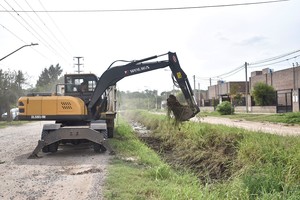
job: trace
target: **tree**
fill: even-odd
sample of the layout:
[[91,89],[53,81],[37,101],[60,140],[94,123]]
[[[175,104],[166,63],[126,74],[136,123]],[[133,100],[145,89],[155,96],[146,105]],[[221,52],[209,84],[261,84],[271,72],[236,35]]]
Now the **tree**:
[[261,82],[255,84],[254,89],[252,93],[252,94],[254,98],[255,104],[261,106],[267,106],[274,105],[276,101],[276,92],[273,87]]
[[16,74],[15,81],[17,89],[22,89],[22,85],[26,83],[26,81],[24,73],[22,71],[18,70]]
[[10,120],[10,108],[14,106],[15,107],[17,103],[17,100],[23,93],[22,85],[25,84],[25,76],[23,72],[19,70],[18,72],[9,70],[7,71],[0,70],[0,113],[7,112],[8,114],[8,120]]
[[59,65],[58,63],[55,67],[52,64],[48,69],[46,68],[45,67],[38,79],[36,85],[36,91],[45,92],[50,92],[54,90],[55,88],[55,86],[58,82],[59,77],[63,71]]
[[243,95],[241,93],[237,93],[232,99],[232,105],[237,106],[242,106],[243,104]]

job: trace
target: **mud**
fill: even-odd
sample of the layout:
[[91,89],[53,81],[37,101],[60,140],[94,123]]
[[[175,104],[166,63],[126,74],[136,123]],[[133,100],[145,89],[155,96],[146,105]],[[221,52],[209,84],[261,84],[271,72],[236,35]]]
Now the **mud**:
[[180,103],[176,98],[174,95],[170,95],[167,100],[168,114],[168,115],[170,118],[172,113],[173,114],[175,119],[176,124],[178,124],[181,122],[189,120],[193,114],[192,110],[188,106],[180,104]]
[[161,152],[162,145],[162,141],[158,138],[153,137],[152,135],[152,131],[147,129],[147,128],[140,123],[136,122],[131,122],[131,125],[136,134],[139,138],[142,141],[146,144],[151,148],[157,152]]

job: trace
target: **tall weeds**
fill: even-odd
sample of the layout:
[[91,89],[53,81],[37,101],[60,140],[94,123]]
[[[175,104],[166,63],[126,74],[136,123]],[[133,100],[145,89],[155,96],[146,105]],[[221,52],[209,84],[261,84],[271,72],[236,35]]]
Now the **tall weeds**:
[[140,122],[153,131],[153,137],[158,138],[161,143],[160,153],[166,157],[164,158],[176,168],[191,170],[199,179],[203,184],[214,190],[209,190],[210,195],[223,199],[297,199],[300,195],[300,141],[299,137],[291,137],[274,135],[263,133],[252,132],[241,129],[228,127],[221,125],[215,125],[200,123],[187,122],[175,127],[173,121],[164,116],[149,113],[142,111],[135,111],[126,116],[126,117]]

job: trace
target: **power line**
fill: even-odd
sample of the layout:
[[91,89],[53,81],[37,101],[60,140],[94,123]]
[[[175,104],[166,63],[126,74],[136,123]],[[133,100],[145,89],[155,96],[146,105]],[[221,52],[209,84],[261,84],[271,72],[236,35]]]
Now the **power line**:
[[[15,10],[6,0],[4,0],[9,7],[11,7],[12,11],[13,9],[14,11],[27,25],[32,31],[31,31],[22,23],[14,16],[10,13],[11,15],[15,19],[28,31],[38,40],[42,43],[49,48],[50,46],[55,52],[55,50],[52,46],[48,44],[44,38],[27,22],[20,14],[16,11]],[[2,4],[1,6],[3,7]]]
[[[265,59],[260,61],[254,62],[253,62],[250,64],[248,64],[248,68],[255,68],[272,65],[287,61],[291,59],[294,59],[300,56],[300,54],[286,59],[270,63],[267,62],[269,62],[277,60],[281,58],[283,58],[296,53],[300,52],[300,50],[295,50],[297,51],[294,51],[277,56]],[[241,65],[241,66],[234,69],[226,73],[217,76],[211,77],[214,78],[227,78],[241,71],[245,68],[245,65]],[[261,63],[269,63],[267,64],[261,65],[255,66],[255,65],[259,64],[263,64]],[[253,64],[254,66],[252,66]],[[251,66],[253,67],[250,67]]]
[[269,62],[280,59],[281,58],[294,54],[300,52],[300,50],[296,50],[296,51],[291,52],[281,55],[277,56],[262,60],[250,63],[248,64],[251,65],[255,65],[264,63]]
[[[50,37],[49,36],[35,21],[35,19],[34,21],[28,13],[25,13],[28,18],[34,23],[36,27],[38,27],[39,30],[43,32],[43,35],[44,33],[47,37],[48,38],[53,42],[54,42],[52,38]],[[16,0],[13,1],[18,5],[21,10],[25,10],[16,2]],[[21,17],[23,20],[25,19]],[[27,23],[26,21],[27,25],[30,25]],[[38,32],[36,31],[35,31],[36,33]],[[33,29],[32,26],[31,28]],[[39,36],[41,37],[40,34]]]
[[[125,9],[109,9],[89,10],[38,10],[32,11],[28,10],[24,11],[16,11],[19,12],[28,12],[47,13],[45,12],[52,13],[84,13],[111,12],[131,12],[152,11],[160,11],[181,10],[199,9],[218,8],[229,7],[242,6],[246,6],[264,4],[276,3],[289,1],[291,0],[273,0],[275,1],[270,1],[250,2],[243,3],[229,4],[212,5],[202,6],[196,6],[176,7],[156,8],[141,8],[131,9],[133,8]],[[0,11],[1,12],[13,12],[15,11],[1,10]]]
[[217,78],[224,77],[224,76],[228,77],[242,70],[243,68],[244,70],[244,65],[242,65],[228,72],[221,74],[217,76],[211,77],[213,78]]
[[[39,41],[44,44],[47,48],[55,54],[58,55],[65,60],[65,58],[52,47],[37,31],[24,19],[25,18],[21,16],[18,11],[17,11],[5,0],[4,0],[6,3],[12,10],[15,13],[24,21],[31,30],[30,30],[22,23],[10,12],[9,12],[12,17],[16,20],[17,20],[19,24],[20,24]],[[0,4],[5,10],[7,10],[4,6]]]
[[[45,22],[41,19],[41,18],[34,10],[28,2],[29,1],[25,0],[26,4],[29,6],[32,11],[34,11],[34,13],[40,21],[46,28],[51,34],[52,36],[55,40],[57,44],[59,44],[64,51],[71,56],[72,56],[70,53],[62,44],[51,30],[52,29],[49,29]],[[46,35],[50,38],[47,34]],[[51,39],[53,42],[52,38]]]
[[300,54],[295,56],[294,56],[286,59],[274,62],[267,64],[255,66],[249,67],[250,68],[255,68],[268,66],[276,64],[283,62],[285,62],[289,60],[294,59],[300,56]]
[[207,77],[201,77],[195,76],[196,79],[203,80],[218,80],[220,79],[216,79]]
[[0,26],[1,26],[5,29],[10,33],[20,40],[21,41],[26,44],[26,42],[14,33],[4,26],[5,25],[0,24]]
[[[23,25],[23,29],[24,28],[34,36],[34,34],[25,26],[11,13],[9,12],[9,13],[22,27]],[[6,10],[6,9],[1,3],[0,5],[1,7]]]
[[234,75],[243,70],[244,70],[245,66],[242,67],[232,73],[225,76],[222,76],[220,77],[224,79]]
[[[51,16],[47,11],[47,14],[49,18],[52,22],[56,28],[62,36],[64,39],[73,50],[73,47],[67,38],[60,29]],[[46,9],[40,0],[39,1],[40,4],[44,10],[45,12],[46,10]]]
[[[6,27],[4,25],[0,24],[0,26],[1,26],[14,36],[25,44],[27,43],[21,38],[11,31]],[[43,57],[49,60],[50,62],[51,59],[47,57],[35,48],[31,48]]]

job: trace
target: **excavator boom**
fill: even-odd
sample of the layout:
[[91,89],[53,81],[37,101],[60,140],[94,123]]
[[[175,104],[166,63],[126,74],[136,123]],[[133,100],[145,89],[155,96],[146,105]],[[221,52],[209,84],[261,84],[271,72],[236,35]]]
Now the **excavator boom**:
[[[174,102],[174,98],[168,99],[168,103],[169,107],[172,111],[177,120],[181,121],[185,121],[193,117],[200,111],[198,106],[196,105],[193,93],[190,84],[186,75],[180,66],[176,53],[168,52],[169,53],[158,56],[154,56],[147,58],[131,62],[125,65],[118,66],[112,67],[106,70],[99,79],[97,85],[89,103],[88,104],[88,108],[92,114],[93,118],[97,118],[100,114],[100,109],[96,107],[101,104],[103,99],[102,95],[109,86],[114,85],[123,78],[134,75],[166,67],[170,67],[173,75],[185,98],[187,102],[188,106],[183,106],[178,102]],[[145,62],[154,59],[168,54],[168,60],[159,61],[153,62]]]

